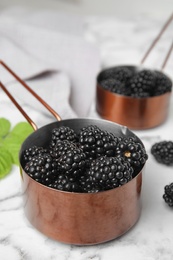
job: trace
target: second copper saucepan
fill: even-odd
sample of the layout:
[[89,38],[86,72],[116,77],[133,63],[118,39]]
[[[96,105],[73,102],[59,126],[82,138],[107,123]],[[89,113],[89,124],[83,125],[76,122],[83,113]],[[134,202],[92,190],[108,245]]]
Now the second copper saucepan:
[[[131,66],[127,65],[121,66],[116,66],[102,70],[99,74],[97,78],[96,93],[96,109],[99,115],[103,118],[120,124],[125,125],[131,129],[138,130],[152,128],[160,125],[165,122],[168,116],[169,112],[169,108],[172,86],[172,81],[163,71],[166,64],[173,48],[173,42],[164,61],[164,62],[160,71],[150,69],[142,66],[144,62],[155,45],[172,20],[173,18],[173,13],[165,24],[159,34],[153,42],[147,52],[144,56],[141,62],[141,66]],[[110,86],[113,84],[113,80],[117,79],[116,75],[117,71],[124,69],[128,71],[133,75],[138,71],[147,70],[150,74],[150,70],[154,75],[164,78],[164,81],[158,86],[162,88],[165,81],[169,84],[169,89],[164,92],[155,95],[139,96],[134,96],[130,94],[126,94],[124,93],[118,94],[117,90],[110,90]],[[106,80],[105,75],[109,75],[110,83],[108,82],[109,87],[104,87],[103,80]],[[124,89],[129,90],[130,88],[130,84],[128,80],[124,85]],[[140,80],[136,85],[137,88],[141,82]],[[123,82],[115,83],[115,84],[119,85]],[[134,83],[136,79],[135,77]]]
[[[23,143],[20,152],[20,165],[24,205],[25,214],[28,219],[35,228],[50,238],[66,243],[80,245],[86,245],[102,243],[113,239],[127,232],[136,223],[140,216],[141,210],[141,199],[142,177],[143,168],[136,174],[132,180],[122,186],[110,190],[93,193],[82,193],[62,191],[48,187],[39,183],[30,177],[24,170],[25,164],[23,158],[23,151],[34,145],[39,146],[46,147],[50,140],[51,133],[52,129],[62,126],[67,126],[73,129],[77,132],[83,127],[90,125],[96,125],[102,129],[110,132],[119,137],[136,137],[142,146],[144,147],[140,139],[132,132],[127,128],[118,124],[104,120],[88,119],[79,119],[81,118],[62,120],[56,113],[58,121],[44,126],[36,130],[35,125],[29,118],[8,91],[4,85],[0,83],[1,88],[5,91],[12,101],[20,110],[35,130]],[[33,94],[49,109],[50,107],[35,93],[15,74],[2,61],[1,63],[3,66]]]

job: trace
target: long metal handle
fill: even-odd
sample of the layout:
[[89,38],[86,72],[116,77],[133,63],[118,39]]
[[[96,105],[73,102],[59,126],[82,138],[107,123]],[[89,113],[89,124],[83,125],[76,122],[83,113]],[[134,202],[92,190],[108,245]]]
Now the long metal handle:
[[173,42],[172,42],[167,54],[165,59],[162,65],[161,69],[162,71],[165,67],[168,61],[168,60],[170,57],[173,50]]
[[[21,85],[27,89],[36,99],[52,113],[55,118],[59,121],[61,120],[61,118],[58,113],[54,110],[35,92],[18,76],[2,61],[0,59],[0,64],[14,77],[17,81],[21,83]],[[9,92],[2,82],[0,82],[0,86],[3,90],[8,96],[14,104],[19,110],[23,115],[29,123],[30,123],[34,130],[38,129],[36,125],[32,120],[26,113],[14,98]]]
[[19,110],[26,119],[30,124],[33,128],[35,130],[37,130],[37,126],[33,121],[26,113],[14,98],[6,88],[2,82],[0,82],[0,86],[7,95],[11,100],[13,103]]
[[[154,40],[149,48],[145,54],[141,61],[141,65],[143,64],[146,59],[149,55],[151,51],[154,47],[161,37],[162,35],[165,31],[171,22],[172,22],[173,18],[173,13],[172,13],[168,20],[166,22],[157,36]],[[165,64],[166,66],[166,63]]]

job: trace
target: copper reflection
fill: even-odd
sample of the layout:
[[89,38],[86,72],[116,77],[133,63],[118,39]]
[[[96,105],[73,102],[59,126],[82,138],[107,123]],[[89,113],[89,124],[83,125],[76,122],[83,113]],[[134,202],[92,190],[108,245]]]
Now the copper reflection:
[[79,245],[97,244],[111,240],[127,232],[137,221],[140,215],[141,209],[141,203],[140,196],[141,192],[142,176],[141,172],[128,183],[118,188],[112,190],[95,193],[80,193],[64,192],[49,188],[36,182],[32,179],[22,170],[22,184],[24,196],[24,202],[25,214],[34,227],[35,227],[44,234],[49,237],[62,242]]
[[145,98],[134,98],[116,94],[106,90],[98,83],[97,85],[96,106],[97,112],[105,119],[110,120],[119,124],[124,125],[132,129],[146,129],[155,127],[163,123],[166,119],[168,115],[169,109],[169,104],[171,92],[166,93],[162,95],[153,97]]

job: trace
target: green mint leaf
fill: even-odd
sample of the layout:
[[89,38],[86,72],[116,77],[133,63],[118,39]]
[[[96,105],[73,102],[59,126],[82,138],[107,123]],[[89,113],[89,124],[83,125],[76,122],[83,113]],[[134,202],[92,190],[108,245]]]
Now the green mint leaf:
[[[6,176],[10,172],[12,165],[12,164],[19,165],[19,152],[22,144],[27,137],[33,132],[33,129],[28,122],[21,122],[15,125],[13,129],[10,132],[10,128],[11,124],[9,126],[9,121],[4,118],[0,120],[0,126],[3,130],[1,131],[2,135],[0,137],[0,178],[2,178]],[[2,150],[2,155],[1,153]]]
[[28,136],[33,132],[33,129],[29,123],[25,122],[21,122],[17,124],[16,124],[12,130],[10,134],[10,135],[14,135],[14,139],[15,138],[16,138],[15,136],[18,136],[18,141],[19,139],[21,143],[22,145],[22,143],[26,138]]
[[4,137],[9,133],[11,125],[9,121],[10,120],[8,120],[4,118],[0,118],[0,138],[3,138]]
[[4,178],[6,175],[10,173],[12,166],[12,159],[11,155],[4,147],[0,147],[0,179]]
[[12,163],[16,165],[19,165],[19,153],[21,145],[21,140],[19,136],[11,133],[4,139],[3,143],[3,147],[7,148],[6,149],[10,154],[12,159]]

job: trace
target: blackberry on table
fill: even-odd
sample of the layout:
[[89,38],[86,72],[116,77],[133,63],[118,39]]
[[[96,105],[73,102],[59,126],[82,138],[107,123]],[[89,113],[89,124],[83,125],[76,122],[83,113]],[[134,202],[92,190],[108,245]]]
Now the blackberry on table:
[[142,145],[136,138],[132,137],[126,138],[121,138],[120,136],[118,144],[115,151],[115,156],[124,158],[125,160],[129,162],[131,166],[135,169],[135,173],[137,173],[143,166],[148,158],[148,156],[146,152],[144,147]]
[[82,128],[79,134],[79,143],[84,152],[87,156],[89,158],[90,158],[94,159],[103,155],[109,156],[113,156],[114,152],[117,142],[118,138],[116,137],[112,134],[106,131],[103,131],[98,127],[94,125],[92,125]]
[[107,190],[115,188],[123,185],[130,181],[132,179],[133,169],[130,164],[131,163],[125,162],[121,157],[121,160],[117,158],[113,157],[100,157],[93,161],[90,168],[87,172],[87,175],[90,182],[93,186],[97,187],[97,189],[102,190]]
[[165,141],[158,142],[154,144],[151,148],[151,154],[153,155],[157,162],[167,165],[173,165],[173,141],[167,141],[163,140]]
[[[131,90],[131,95],[134,96],[134,95],[137,97],[143,97],[143,95],[146,97],[149,96],[151,96],[151,94],[153,91],[155,85],[156,77],[155,73],[153,71],[149,70],[142,70],[140,71],[135,73],[131,78],[129,82],[129,86]],[[142,93],[146,93],[144,94]]]
[[164,188],[164,191],[163,198],[166,203],[171,207],[173,207],[173,183],[172,183],[168,185],[167,184]]
[[62,140],[60,141],[69,140],[67,141],[75,142],[77,138],[77,135],[74,130],[69,127],[65,126],[61,126],[57,128],[53,128],[52,133],[50,145],[51,148],[55,146],[57,142],[57,141]]
[[36,181],[46,185],[49,185],[56,177],[58,173],[58,169],[57,165],[49,154],[44,154],[40,155],[37,155],[32,158],[25,166],[24,169],[27,174]]

